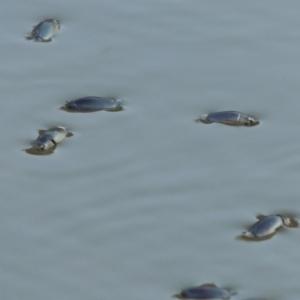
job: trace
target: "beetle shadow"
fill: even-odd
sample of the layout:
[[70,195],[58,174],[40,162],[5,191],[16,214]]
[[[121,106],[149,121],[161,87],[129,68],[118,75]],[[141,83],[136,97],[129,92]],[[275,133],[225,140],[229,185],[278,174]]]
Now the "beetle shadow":
[[56,145],[54,145],[54,146],[47,150],[39,150],[33,147],[21,150],[24,151],[27,153],[27,154],[39,156],[44,156],[53,154],[56,148]]
[[253,242],[257,242],[264,241],[271,239],[276,233],[277,232],[273,233],[264,237],[248,237],[243,234],[243,233],[237,236],[235,239],[239,241]]
[[114,109],[109,109],[105,111],[109,112],[118,112],[126,110],[125,109],[125,108],[121,106],[119,107],[118,107]]

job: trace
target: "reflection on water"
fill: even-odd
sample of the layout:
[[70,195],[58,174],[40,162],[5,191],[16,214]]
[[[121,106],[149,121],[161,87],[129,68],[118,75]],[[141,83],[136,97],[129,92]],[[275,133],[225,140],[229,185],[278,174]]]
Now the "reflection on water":
[[53,154],[55,150],[57,145],[54,145],[54,146],[46,150],[39,150],[33,147],[26,149],[22,150],[24,151],[28,154],[33,155],[41,156]]
[[[244,234],[246,233],[243,233],[235,238],[237,239],[235,240],[241,240],[249,242],[254,242],[265,241],[270,239],[277,233],[275,232],[273,233],[263,237],[257,237],[255,236],[251,237]],[[278,230],[280,230],[279,228]]]

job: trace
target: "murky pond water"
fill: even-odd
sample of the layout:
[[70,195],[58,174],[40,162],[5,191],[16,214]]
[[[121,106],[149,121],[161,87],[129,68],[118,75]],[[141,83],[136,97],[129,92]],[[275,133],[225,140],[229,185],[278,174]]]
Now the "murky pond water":
[[[2,4],[1,52],[1,90],[2,104],[0,123],[2,129],[0,186],[1,192],[1,300],[84,299],[163,300],[185,288],[206,283],[212,283],[239,291],[232,299],[261,298],[299,300],[299,229],[282,228],[271,240],[257,243],[235,240],[237,236],[255,221],[255,214],[287,213],[300,220],[299,199],[300,160],[299,118],[300,40],[299,2],[294,1],[200,1],[196,0],[150,1],[66,1],[34,0],[29,2],[5,0]],[[125,109],[119,112],[69,113],[59,108],[68,101],[86,96],[112,97],[125,100]],[[62,141],[51,155],[29,155],[24,151],[37,136],[39,130],[61,125],[66,127],[75,135]],[[193,122],[201,115],[224,110],[240,111],[260,119],[259,126],[248,128],[213,124],[207,125]],[[51,43],[37,43],[24,39],[36,24],[47,18],[58,18],[62,26]]]

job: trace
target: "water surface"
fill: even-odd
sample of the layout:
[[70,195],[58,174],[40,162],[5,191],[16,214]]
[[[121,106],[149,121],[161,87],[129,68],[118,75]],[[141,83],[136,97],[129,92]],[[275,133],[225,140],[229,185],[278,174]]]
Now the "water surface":
[[[259,243],[239,242],[234,238],[255,221],[255,214],[292,213],[299,218],[299,110],[299,3],[291,0],[288,5],[280,1],[181,1],[65,1],[34,0],[29,3],[17,0],[2,2],[1,56],[1,87],[2,104],[0,123],[2,129],[0,186],[1,192],[1,300],[76,299],[165,299],[187,287],[212,282],[219,286],[231,287],[240,293],[233,299],[243,299],[258,296],[273,299],[299,300],[298,242],[300,231],[296,229],[282,230],[270,240]],[[124,111],[71,114],[58,109],[67,101],[89,95],[122,98],[126,103]],[[29,155],[24,151],[37,136],[37,130],[59,125],[65,126],[75,134],[72,138],[63,140],[52,155],[42,156]],[[193,122],[200,115],[221,110],[236,110],[258,117],[261,125],[251,128],[238,128],[217,124],[204,125]],[[50,43],[40,44],[25,40],[32,27],[45,18],[58,18],[62,27]]]

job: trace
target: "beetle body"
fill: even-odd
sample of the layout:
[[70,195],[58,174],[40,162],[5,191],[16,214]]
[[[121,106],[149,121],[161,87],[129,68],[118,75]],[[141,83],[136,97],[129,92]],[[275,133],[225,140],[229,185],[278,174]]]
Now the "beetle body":
[[53,39],[51,39],[56,32],[60,29],[60,23],[58,20],[52,19],[48,19],[41,22],[37,25],[33,29],[30,37],[27,37],[27,39],[33,40],[37,42],[49,42]]
[[205,115],[202,116],[198,119],[195,121],[202,122],[207,124],[214,123],[220,123],[228,125],[239,126],[254,126],[260,123],[252,117],[240,112],[234,111],[224,111],[222,112],[218,112]]
[[265,216],[251,226],[247,231],[243,232],[243,235],[250,238],[260,238],[268,236],[274,234],[279,228],[283,226],[283,221],[281,216],[277,215],[268,215],[270,216]]
[[35,149],[40,150],[47,150],[53,147],[63,139],[67,134],[68,133],[65,127],[61,126],[56,126],[58,127],[51,128],[47,130],[40,130],[39,135],[36,140],[32,141],[31,144]]
[[196,287],[189,288],[182,291],[181,292],[180,294],[174,295],[174,297],[181,299],[230,299],[230,297],[236,294],[234,291],[229,290],[222,288],[220,288],[213,284],[203,284],[203,285]]
[[102,110],[113,110],[122,109],[124,102],[123,100],[117,100],[112,98],[96,97],[91,96],[89,97],[85,97],[70,101],[67,101],[67,102],[64,107],[67,110],[77,112],[90,112]]

